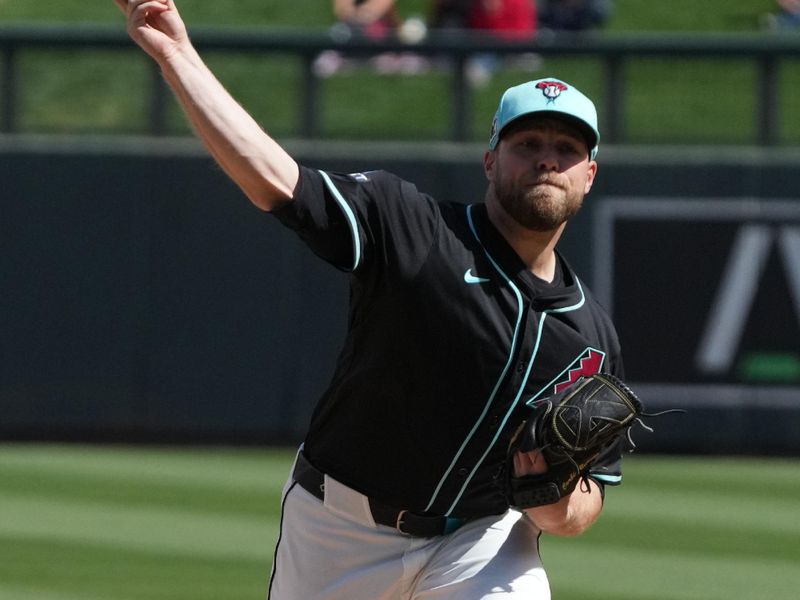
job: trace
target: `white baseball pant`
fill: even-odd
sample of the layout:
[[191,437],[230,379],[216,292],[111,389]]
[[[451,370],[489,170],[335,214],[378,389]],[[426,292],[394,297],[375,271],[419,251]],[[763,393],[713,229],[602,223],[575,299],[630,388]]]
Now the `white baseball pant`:
[[326,476],[324,503],[289,479],[284,490],[282,520],[268,597],[271,600],[550,600],[549,584],[538,553],[539,529],[521,512],[511,509],[503,515],[482,518],[467,523],[452,533],[434,538],[414,538],[374,522],[365,496]]

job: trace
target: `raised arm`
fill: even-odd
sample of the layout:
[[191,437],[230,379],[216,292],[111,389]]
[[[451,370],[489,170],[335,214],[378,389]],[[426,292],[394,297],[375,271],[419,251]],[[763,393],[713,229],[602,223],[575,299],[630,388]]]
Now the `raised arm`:
[[218,163],[254,204],[264,210],[269,211],[290,200],[299,176],[298,165],[255,121],[230,95],[204,63],[193,46],[173,0],[114,0],[127,17],[127,30],[132,39],[158,63],[166,80],[175,93],[195,131]]

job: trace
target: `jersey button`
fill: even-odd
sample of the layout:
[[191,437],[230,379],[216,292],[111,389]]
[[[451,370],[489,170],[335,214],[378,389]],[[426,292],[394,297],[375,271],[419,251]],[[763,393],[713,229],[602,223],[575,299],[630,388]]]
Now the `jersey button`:
[[524,371],[525,367],[525,363],[523,362],[519,362],[516,367],[516,371],[519,373],[521,373]]
[[466,477],[469,471],[467,468],[460,468],[457,472],[458,475],[463,478],[464,477]]

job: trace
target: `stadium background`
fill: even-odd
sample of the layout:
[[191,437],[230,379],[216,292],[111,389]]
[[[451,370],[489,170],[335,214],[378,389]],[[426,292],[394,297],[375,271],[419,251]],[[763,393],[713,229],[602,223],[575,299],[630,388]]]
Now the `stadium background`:
[[[330,372],[343,325],[345,284],[244,199],[190,138],[174,105],[170,110],[170,136],[154,139],[146,134],[146,103],[130,86],[147,82],[146,62],[132,52],[32,50],[20,58],[21,107],[17,131],[0,136],[3,191],[0,399],[0,599],[263,598],[277,525],[280,488],[316,395]],[[781,70],[781,135],[776,147],[754,147],[754,70],[743,61],[648,61],[631,67],[626,142],[602,147],[599,183],[564,241],[564,252],[611,304],[629,356],[628,375],[652,406],[686,406],[687,419],[665,421],[628,461],[625,482],[594,529],[579,540],[544,540],[544,553],[557,598],[793,598],[797,590],[800,536],[795,516],[800,482],[798,427],[800,408],[800,290],[797,241],[800,236],[797,65],[792,59]],[[379,77],[365,69],[335,77],[325,83],[325,139],[311,142],[296,138],[297,104],[289,89],[264,92],[270,77],[293,83],[298,74],[272,59],[213,55],[231,89],[304,163],[351,172],[381,166],[408,177],[428,192],[475,200],[485,185],[478,164],[497,92],[526,74],[509,70],[475,93],[473,139],[461,145],[443,141],[447,130],[442,75]],[[608,34],[645,31],[752,32],[771,2],[666,3],[672,10],[621,0]],[[330,21],[325,6],[296,15],[277,2],[243,3],[222,13],[215,3],[186,0],[180,6],[191,24],[323,27]],[[117,22],[113,5],[91,14],[79,3],[0,3],[0,21]],[[579,60],[553,59],[547,66],[599,88],[597,71]],[[736,342],[725,363],[710,364],[698,349],[717,340]],[[749,299],[734,306],[719,305],[717,292],[727,284]],[[759,261],[737,260],[737,248],[759,249]],[[750,290],[742,273],[757,274],[758,286]],[[567,563],[585,565],[578,575]]]

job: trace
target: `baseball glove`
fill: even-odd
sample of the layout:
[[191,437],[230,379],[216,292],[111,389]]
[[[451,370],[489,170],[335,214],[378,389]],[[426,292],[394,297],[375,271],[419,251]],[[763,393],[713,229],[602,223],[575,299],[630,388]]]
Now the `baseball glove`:
[[[642,414],[642,404],[633,392],[618,378],[607,374],[597,374],[579,380],[569,387],[541,402],[532,418],[522,424],[510,446],[507,464],[507,493],[510,505],[519,508],[528,508],[556,502],[573,491],[580,480],[586,480],[591,465],[603,452],[629,435],[629,429]],[[514,456],[518,451],[526,452],[539,448],[548,464],[548,470],[542,474],[517,477],[514,471]]]

